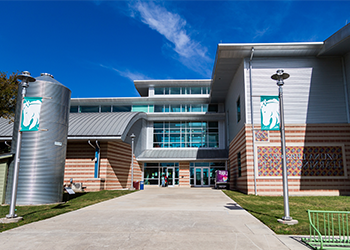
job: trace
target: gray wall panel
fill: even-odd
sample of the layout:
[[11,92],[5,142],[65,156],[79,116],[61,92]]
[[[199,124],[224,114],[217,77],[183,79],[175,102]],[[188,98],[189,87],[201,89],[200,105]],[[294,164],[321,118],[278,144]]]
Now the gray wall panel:
[[[350,117],[350,53],[347,53],[344,57],[344,64],[345,72],[346,86],[346,90],[348,94],[347,96],[348,100],[348,113],[349,111],[348,117]],[[349,120],[348,122],[350,122]]]
[[[290,78],[286,80],[283,88],[284,96],[285,122],[291,124],[320,123],[344,123],[347,121],[343,80],[342,67],[340,58],[329,58],[325,59],[313,58],[255,58],[253,61],[253,68],[252,72],[253,86],[254,124],[260,124],[260,95],[278,95],[278,88],[275,81],[270,78],[280,67],[290,74]],[[246,74],[245,82],[246,86],[247,106],[247,123],[251,123],[250,118],[250,102],[249,95],[250,91],[249,84],[249,74]]]
[[[244,104],[245,102],[244,77],[245,79],[244,73],[245,75],[244,68],[244,63],[242,59],[241,64],[235,75],[233,79],[226,97],[226,101],[225,106],[226,112],[227,138],[226,142],[228,147],[229,144],[245,124],[246,109]],[[237,114],[236,103],[239,97],[240,98],[241,108],[241,120],[237,123]]]

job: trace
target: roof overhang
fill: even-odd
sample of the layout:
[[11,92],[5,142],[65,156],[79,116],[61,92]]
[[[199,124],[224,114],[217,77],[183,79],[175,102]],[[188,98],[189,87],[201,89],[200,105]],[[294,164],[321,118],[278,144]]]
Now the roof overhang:
[[155,161],[194,161],[198,160],[209,161],[224,161],[228,160],[228,152],[224,149],[209,149],[187,148],[167,148],[163,149],[149,149],[144,151],[139,155],[135,158],[139,161],[148,161],[146,162]]
[[243,62],[243,58],[250,58],[252,54],[252,48],[254,48],[254,57],[287,57],[310,56],[317,56],[323,45],[323,42],[311,42],[309,43],[267,43],[231,44],[218,44],[212,77],[213,80],[211,90],[211,102],[215,103],[223,102],[225,99],[230,85],[238,69]]
[[325,40],[323,49],[320,51],[319,56],[341,56],[349,52],[350,44],[350,24],[347,24],[347,25],[332,35],[332,36]]

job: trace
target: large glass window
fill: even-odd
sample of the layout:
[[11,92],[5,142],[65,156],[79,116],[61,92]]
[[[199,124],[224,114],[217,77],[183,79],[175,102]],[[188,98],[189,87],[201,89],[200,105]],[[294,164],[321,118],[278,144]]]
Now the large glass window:
[[208,148],[217,148],[219,145],[219,139],[218,122],[197,121],[193,122],[154,122],[154,131],[153,142],[154,148],[183,148],[194,147],[198,148],[203,147]]

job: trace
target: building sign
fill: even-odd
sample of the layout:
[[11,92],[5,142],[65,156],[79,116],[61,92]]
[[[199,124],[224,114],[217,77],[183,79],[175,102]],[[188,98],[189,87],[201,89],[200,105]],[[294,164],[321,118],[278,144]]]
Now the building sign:
[[25,97],[23,101],[23,105],[21,121],[21,126],[20,131],[37,131],[39,130],[40,110],[41,110],[42,98],[40,97]]
[[280,124],[279,100],[279,96],[261,96],[260,106],[261,120],[261,130],[279,130]]
[[[345,175],[343,157],[343,151],[341,146],[286,146],[286,156],[288,176],[304,177],[340,177]],[[281,146],[258,146],[257,149],[258,173],[259,177],[277,177],[282,176]]]

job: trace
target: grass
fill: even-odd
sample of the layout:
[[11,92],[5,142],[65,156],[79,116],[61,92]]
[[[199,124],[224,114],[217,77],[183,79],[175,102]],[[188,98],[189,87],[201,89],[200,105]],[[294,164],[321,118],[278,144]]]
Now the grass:
[[[37,221],[43,220],[49,218],[68,212],[76,210],[90,205],[114,198],[130,193],[135,191],[122,190],[118,190],[108,191],[104,190],[104,191],[84,193],[78,193],[69,196],[69,201],[61,204],[42,205],[34,206],[16,206],[16,214],[21,217],[23,217],[23,220],[17,223],[4,224],[0,224],[0,232],[7,230],[30,223]],[[9,206],[0,206],[0,218],[4,218],[9,212]],[[63,199],[63,200],[68,201],[68,194],[65,193]]]
[[290,216],[294,219],[299,220],[298,224],[290,226],[282,224],[276,221],[284,216],[283,196],[276,197],[264,196],[246,195],[239,192],[225,190],[224,193],[250,213],[261,221],[270,228],[277,234],[305,235],[309,235],[309,222],[306,210],[310,209],[313,210],[340,211],[350,211],[350,197],[344,196],[315,196],[293,197],[289,197]]

